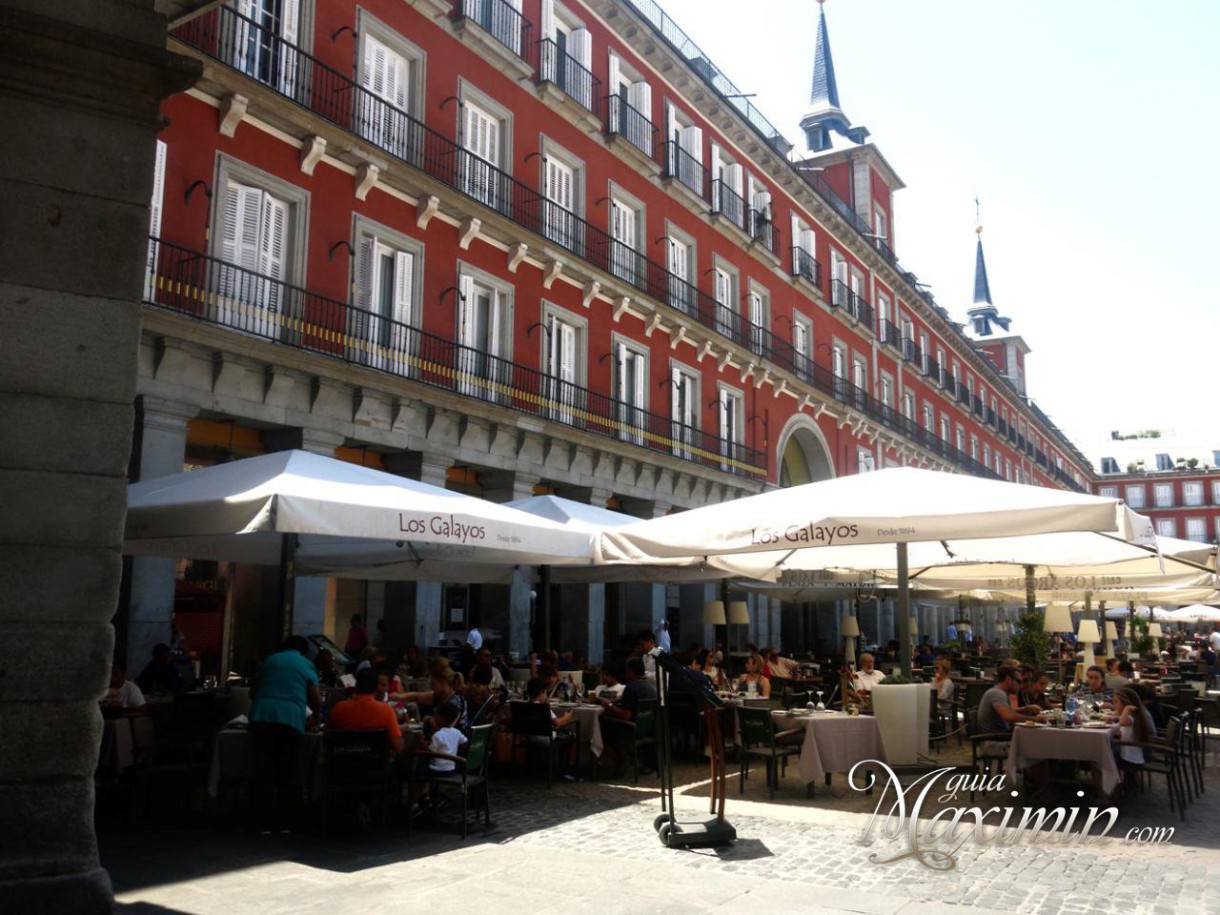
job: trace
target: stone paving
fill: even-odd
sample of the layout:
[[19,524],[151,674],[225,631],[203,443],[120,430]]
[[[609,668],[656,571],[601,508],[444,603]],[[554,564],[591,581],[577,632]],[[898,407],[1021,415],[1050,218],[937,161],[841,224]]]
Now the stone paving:
[[[790,768],[773,802],[768,802],[762,771],[753,771],[741,798],[733,769],[727,811],[740,839],[728,848],[679,850],[662,847],[651,826],[660,809],[655,776],[645,776],[638,786],[619,782],[546,784],[521,778],[497,781],[493,787],[493,828],[462,841],[443,823],[409,837],[393,825],[384,838],[301,836],[263,838],[239,835],[226,826],[162,831],[102,822],[103,863],[111,869],[122,911],[197,915],[337,910],[334,903],[366,897],[373,908],[391,911],[432,901],[452,907],[455,895],[436,890],[459,887],[472,912],[526,905],[531,911],[596,912],[790,910],[800,912],[922,913],[936,911],[1155,915],[1220,912],[1220,771],[1207,769],[1205,793],[1190,806],[1185,824],[1169,809],[1162,782],[1147,794],[1121,801],[1121,816],[1108,837],[1088,843],[977,842],[968,838],[954,851],[955,867],[933,871],[910,856],[880,864],[909,850],[906,840],[877,836],[870,845],[861,840],[881,796],[852,791],[840,775],[831,787],[820,786],[811,800]],[[706,770],[685,762],[679,768],[678,819],[706,819]],[[1175,828],[1170,842],[1132,845],[1122,839],[1131,828]],[[1038,797],[1033,804],[1049,808],[1074,796],[1068,789]],[[977,798],[982,807],[1016,803],[998,792]],[[946,806],[970,806],[969,797],[961,793]],[[945,765],[961,757],[947,752]]]

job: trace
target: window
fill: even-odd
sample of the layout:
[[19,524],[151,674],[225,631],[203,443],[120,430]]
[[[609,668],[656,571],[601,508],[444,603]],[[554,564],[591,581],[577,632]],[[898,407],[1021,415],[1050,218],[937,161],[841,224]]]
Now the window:
[[867,305],[863,292],[865,282],[863,274],[853,267],[849,272],[850,304],[850,309],[853,316],[858,320],[867,322],[867,316],[864,310]]
[[933,406],[929,403],[925,403],[923,410],[924,428],[930,435],[935,433],[935,419]]
[[832,248],[830,254],[832,282],[831,306],[850,308],[850,288],[848,284],[849,274],[847,262],[839,252]]
[[543,363],[547,377],[544,396],[550,403],[549,412],[552,419],[570,425],[584,409],[583,392],[586,346],[585,341],[587,325],[585,321],[544,301],[544,326],[547,330],[544,341]]
[[221,157],[215,202],[213,255],[223,264],[216,265],[210,284],[216,296],[210,301],[215,320],[261,336],[279,340],[291,332],[284,319],[301,317],[302,302],[288,284],[300,285],[304,264],[305,214],[308,194],[300,188],[227,157]]
[[744,182],[744,173],[741,165],[737,163],[717,144],[713,143],[711,147],[711,174],[712,212],[721,214],[739,227],[744,228],[746,205],[743,194]]
[[1173,484],[1167,483],[1158,483],[1154,485],[1154,501],[1156,507],[1173,507],[1174,501]]
[[460,183],[463,192],[494,209],[506,208],[509,203],[505,178],[500,170],[503,163],[508,160],[505,148],[507,117],[497,111],[481,97],[472,99],[474,92],[466,91],[462,103],[462,146],[465,151],[460,160]]
[[956,426],[954,443],[956,450],[960,453],[964,453],[964,428],[960,425]]
[[1174,466],[1169,454],[1165,453],[1159,453],[1155,455],[1156,470],[1161,471],[1167,471],[1172,470]]
[[888,244],[888,217],[885,211],[874,204],[874,228],[873,230],[879,241],[884,242]]
[[1119,472],[1119,466],[1115,458],[1111,457],[1103,457],[1101,460],[1101,474],[1114,474]]
[[1183,498],[1183,504],[1192,507],[1204,505],[1203,488],[1203,483],[1197,482],[1182,482]]
[[1002,475],[1002,465],[1001,456],[997,449],[997,451],[995,454],[995,471],[997,475]]
[[353,301],[356,307],[349,313],[348,328],[349,337],[348,356],[354,361],[399,374],[409,374],[413,369],[419,346],[416,306],[422,274],[422,247],[417,241],[357,215],[354,233],[357,247],[356,278]]
[[620,439],[640,445],[646,444],[647,420],[647,351],[619,339],[616,343],[616,369],[615,388],[617,393],[619,433]]
[[476,22],[499,42],[519,56],[522,51],[523,18],[521,14],[522,0],[461,0],[461,11],[463,16]]
[[667,104],[667,135],[668,139],[666,153],[667,176],[675,178],[684,186],[700,197],[704,197],[703,136],[702,128],[693,124],[692,120],[672,104]]
[[1119,498],[1118,493],[1118,486],[1101,486],[1098,490],[1098,495],[1107,498]]
[[595,109],[596,101],[593,97],[592,54],[591,33],[570,13],[552,0],[541,0],[541,24],[542,38],[540,67],[542,80],[553,82],[569,96],[590,111]]
[[898,345],[896,330],[892,331],[893,323],[891,319],[891,300],[885,293],[877,293],[877,325],[880,342],[893,345]]
[[910,319],[903,317],[901,321],[902,337],[902,344],[904,356],[909,362],[913,357],[912,349],[915,340],[914,325]]
[[725,459],[721,464],[721,469],[726,471],[742,460],[742,433],[744,422],[744,400],[742,392],[722,386],[719,391],[719,414],[720,454]]
[[220,20],[224,31],[230,33],[219,36],[219,45],[226,63],[286,95],[294,96],[306,59],[301,56],[297,43],[301,34],[301,0],[236,0],[232,7],[240,17],[225,17]]
[[951,426],[949,418],[946,416],[942,416],[940,422],[940,437],[944,442],[948,443],[950,436]]
[[927,333],[919,333],[919,344],[921,352],[920,359],[920,369],[925,376],[929,373],[930,352],[929,349],[929,339]]
[[793,247],[794,245],[792,271],[794,276],[800,277],[817,286],[820,280],[815,254],[816,237],[814,231],[803,221],[793,214],[792,219]]
[[902,394],[902,413],[905,418],[913,421],[915,417],[915,398],[913,393],[907,391]]
[[749,348],[757,355],[769,355],[766,345],[767,331],[770,325],[769,315],[770,305],[769,293],[763,288],[751,282],[748,297],[750,331]]
[[992,464],[992,451],[990,445],[984,443],[983,450],[983,460],[982,462],[984,466],[989,468]]
[[876,469],[875,464],[875,456],[868,448],[859,447],[857,454],[857,473],[863,473],[870,472]]
[[868,390],[867,367],[864,358],[855,357],[852,364],[853,402],[859,409],[863,409],[866,395]]
[[1159,518],[1155,520],[1156,533],[1159,536],[1172,538],[1177,536],[1177,528],[1176,519],[1172,518]]
[[643,227],[642,210],[637,202],[616,194],[610,198],[610,223],[612,242],[610,256],[612,273],[635,287],[643,284],[643,260],[640,254]]
[[543,217],[543,231],[546,237],[567,249],[581,253],[582,241],[578,215],[583,207],[583,163],[543,138],[542,183],[545,199]]
[[671,436],[673,443],[673,452],[676,456],[688,459],[692,458],[692,449],[695,445],[699,419],[699,376],[690,369],[674,364],[671,368],[672,397],[671,404]]
[[893,407],[893,381],[888,375],[882,374],[878,384],[878,397],[884,407],[889,408]]
[[1212,505],[1220,505],[1220,480],[1212,480]]
[[804,380],[812,379],[813,324],[809,319],[799,314],[794,314],[792,320],[792,339],[796,374]]
[[971,435],[970,440],[970,455],[971,459],[977,461],[979,456],[979,441],[977,436]]
[[1193,517],[1185,519],[1185,533],[1186,539],[1201,542],[1206,541],[1207,531],[1206,518]]
[[1125,487],[1125,501],[1128,506],[1134,509],[1140,509],[1145,507],[1145,495],[1146,491],[1144,485],[1129,485]]
[[164,202],[164,190],[166,167],[167,143],[157,139],[154,168],[154,178],[149,211],[149,233],[150,238],[146,261],[146,273],[144,295],[145,301],[154,301],[157,285],[157,242],[151,239],[160,239],[161,218]]
[[507,400],[505,389],[512,379],[508,361],[511,336],[511,288],[465,266],[459,277],[457,370],[459,391],[470,396],[499,401]]
[[609,102],[608,131],[613,134],[619,134],[647,156],[652,157],[651,87],[644,79],[633,71],[615,54],[611,51],[608,64],[610,97]]
[[1006,458],[1004,461],[1004,478],[1011,481],[1013,477],[1012,465],[1010,460]]
[[740,341],[739,316],[737,311],[738,293],[738,273],[718,258],[713,271],[713,288],[714,298],[717,304],[715,320],[715,328],[717,332],[735,341]]
[[421,50],[362,10],[359,22],[359,53],[358,69],[361,84],[368,94],[359,94],[357,109],[353,114],[355,131],[361,136],[390,153],[413,164],[419,162],[422,138],[410,116],[417,116],[422,106],[422,88],[425,57]]
[[747,175],[747,203],[749,207],[749,222],[748,231],[753,238],[764,238],[769,248],[773,248],[770,236],[764,236],[764,232],[768,230],[773,221],[772,212],[772,201],[771,194],[763,183],[757,180],[751,175]]
[[846,400],[848,395],[848,386],[846,382],[846,358],[844,350],[841,346],[836,344],[831,349],[831,368],[834,379],[835,395],[841,400]]
[[694,244],[690,240],[675,233],[671,228],[667,241],[667,268],[670,275],[668,280],[669,292],[669,305],[689,315],[694,315],[697,309],[697,295],[696,288],[692,280],[695,270]]

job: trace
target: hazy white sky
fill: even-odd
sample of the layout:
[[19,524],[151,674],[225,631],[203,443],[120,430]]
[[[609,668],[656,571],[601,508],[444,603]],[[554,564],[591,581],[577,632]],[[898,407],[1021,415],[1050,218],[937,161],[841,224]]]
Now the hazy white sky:
[[[862,125],[908,186],[895,197],[894,246],[905,268],[919,275],[956,320],[963,321],[973,292],[975,194],[980,197],[992,300],[1030,345],[1028,388],[1033,398],[1091,459],[1111,429],[1175,428],[1220,444],[1220,422],[1216,422],[1217,281],[1208,267],[1220,257],[1213,220],[1220,209],[1218,166],[1220,93],[1220,4],[1211,0],[1025,0],[827,0],[826,12],[842,107],[854,124]],[[808,100],[817,9],[813,0],[660,0],[662,7],[740,88],[788,139],[805,148],[797,125]]]

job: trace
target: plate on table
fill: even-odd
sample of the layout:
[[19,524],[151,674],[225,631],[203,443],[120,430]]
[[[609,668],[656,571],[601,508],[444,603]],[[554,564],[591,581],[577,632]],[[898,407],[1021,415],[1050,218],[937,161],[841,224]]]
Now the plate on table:
[[1113,726],[1103,721],[1089,721],[1082,724],[1082,727],[1088,729],[1108,729]]

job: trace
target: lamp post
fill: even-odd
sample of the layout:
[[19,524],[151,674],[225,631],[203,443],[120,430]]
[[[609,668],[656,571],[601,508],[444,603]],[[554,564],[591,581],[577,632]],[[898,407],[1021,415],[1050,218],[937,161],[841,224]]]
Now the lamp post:
[[847,613],[841,620],[840,632],[844,639],[844,658],[849,663],[854,664],[856,659],[855,650],[855,639],[861,634],[857,618]]
[[1077,641],[1085,646],[1084,654],[1082,661],[1085,670],[1096,663],[1094,651],[1094,644],[1101,642],[1101,634],[1096,620],[1087,618],[1080,621],[1077,631]]
[[[1052,602],[1047,604],[1044,615],[1043,627],[1045,631],[1057,633],[1061,635],[1073,631],[1069,605],[1064,603]],[[1057,651],[1057,664],[1058,678],[1062,683],[1062,651]]]
[[[741,600],[736,600],[728,602],[727,613],[727,624],[736,628],[743,625],[748,627],[750,620],[748,602]],[[737,646],[739,651],[741,646],[740,631],[738,628],[737,635]]]

